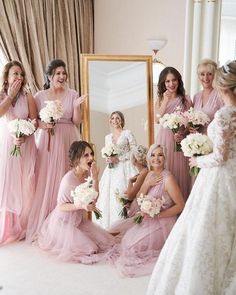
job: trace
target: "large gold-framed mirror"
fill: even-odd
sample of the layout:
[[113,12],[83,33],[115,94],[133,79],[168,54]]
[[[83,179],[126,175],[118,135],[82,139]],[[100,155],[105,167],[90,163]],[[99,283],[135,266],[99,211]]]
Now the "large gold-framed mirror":
[[124,114],[125,118],[125,128],[131,130],[134,134],[138,144],[148,146],[153,143],[154,137],[153,107],[152,84],[152,56],[146,55],[109,55],[81,54],[81,78],[82,94],[88,94],[88,98],[84,104],[83,114],[84,114],[82,131],[83,139],[95,144],[96,156],[99,167],[104,168],[105,164],[104,159],[101,159],[100,151],[104,144],[105,135],[110,134],[109,123],[109,117],[112,112],[118,110]]

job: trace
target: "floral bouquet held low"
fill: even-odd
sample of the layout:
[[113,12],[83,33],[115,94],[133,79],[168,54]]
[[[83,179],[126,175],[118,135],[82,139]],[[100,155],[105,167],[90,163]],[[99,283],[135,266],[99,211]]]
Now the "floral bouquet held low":
[[145,215],[145,214],[153,218],[161,212],[161,208],[162,209],[165,202],[165,198],[162,196],[161,198],[157,198],[153,197],[154,196],[140,194],[140,195],[137,199],[138,204],[140,207],[140,213],[134,217],[134,223],[139,224],[141,223]]
[[[118,156],[119,153],[118,148],[116,145],[112,144],[108,145],[105,145],[107,146],[103,147],[101,151],[102,155],[103,158],[112,157]],[[114,164],[112,163],[108,163],[108,168],[114,168]]]
[[[164,127],[162,128],[167,128],[171,129],[174,134],[175,134],[179,131],[181,127],[186,125],[186,121],[183,115],[180,111],[175,111],[177,112],[169,113],[165,114],[164,116],[159,119],[160,124]],[[176,142],[175,143],[175,150],[173,150],[177,152],[181,151],[181,147],[180,143]]]
[[[73,198],[74,205],[79,208],[82,208],[86,206],[95,201],[96,201],[98,194],[98,193],[93,187],[93,181],[91,177],[88,177],[86,181],[75,188],[75,190],[71,191],[71,195]],[[92,212],[94,212],[96,219],[100,219],[102,216],[101,211],[97,208]]]
[[[36,129],[33,123],[27,120],[21,119],[17,119],[10,121],[8,124],[9,131],[12,135],[13,133],[17,139],[18,138],[25,136],[29,136],[32,135],[35,131]],[[16,145],[15,144],[10,154],[13,156],[21,156],[21,153],[20,146]]]
[[132,201],[128,199],[127,198],[126,194],[124,193],[122,194],[118,189],[115,191],[115,195],[118,202],[122,205],[122,209],[119,214],[119,216],[125,219],[129,218],[128,217],[128,210],[127,205],[128,205],[133,202]]
[[[39,114],[41,121],[42,121],[46,123],[55,125],[57,121],[61,119],[63,116],[63,107],[61,102],[57,100],[53,100],[51,101],[45,101],[46,105],[44,108],[43,107],[39,113]],[[55,134],[55,132],[54,128],[50,128],[52,129],[48,129],[49,140],[48,145],[48,152],[50,149],[50,136]]]
[[[208,136],[198,133],[192,133],[194,134],[189,134],[186,138],[181,141],[181,144],[183,152],[186,157],[193,157],[197,156],[206,155],[212,152],[213,148],[212,143]],[[193,176],[197,176],[200,170],[200,168],[196,167],[192,167],[190,170],[190,175]]]
[[189,127],[196,129],[199,129],[197,128],[207,125],[210,121],[210,117],[209,119],[208,115],[201,111],[195,109],[191,107],[188,111],[184,112],[184,117],[185,117],[187,122],[188,122]]

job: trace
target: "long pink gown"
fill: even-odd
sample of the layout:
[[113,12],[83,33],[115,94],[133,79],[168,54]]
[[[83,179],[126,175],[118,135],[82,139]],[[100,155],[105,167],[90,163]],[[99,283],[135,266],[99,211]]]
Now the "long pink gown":
[[[195,95],[193,99],[193,105],[194,109],[201,111],[208,115],[210,119],[210,122],[206,125],[202,127],[199,128],[198,131],[199,132],[207,135],[207,128],[209,124],[213,119],[215,114],[224,104],[220,96],[220,93],[215,89],[213,89],[209,96],[206,104],[204,106],[202,101],[203,91],[201,91],[196,94]],[[196,179],[196,176],[192,176],[191,179],[191,180],[192,187]]]
[[[166,161],[166,166],[165,168],[169,170],[174,176],[180,188],[182,193],[185,200],[187,199],[190,193],[191,185],[191,179],[189,174],[189,170],[188,159],[184,156],[182,151],[178,152],[174,152],[174,144],[175,146],[174,136],[173,132],[168,128],[164,128],[160,125],[157,134],[156,143],[165,146],[167,150]],[[189,109],[191,105],[190,98],[186,106],[182,104],[180,97],[176,97],[176,98],[168,102],[165,113],[173,113],[178,106],[181,111],[185,111]]]
[[[108,259],[117,269],[121,275],[132,277],[147,275],[151,273],[158,258],[160,252],[170,232],[176,221],[176,217],[160,218],[156,217],[152,218],[147,217],[143,219],[142,224],[134,224],[125,234],[120,243],[116,244],[108,254]],[[169,195],[165,190],[164,186],[166,177],[171,174],[169,171],[165,170],[162,172],[163,178],[157,185],[152,187],[147,194],[161,199],[162,195],[165,199],[164,209],[166,209],[173,206],[173,202]]]
[[[73,113],[73,102],[78,93],[74,90],[68,89],[67,93],[62,102],[64,111],[63,117],[56,124],[54,128],[56,134],[50,137],[50,149],[48,152],[48,145],[49,137],[47,131],[40,129],[37,138],[37,142],[38,150],[36,166],[36,191],[32,209],[30,214],[26,237],[28,241],[33,241],[37,235],[38,230],[39,231],[42,224],[51,211],[56,207],[56,203],[60,182],[65,173],[69,170],[68,152],[71,144],[80,138],[78,128],[72,123]],[[48,99],[46,91],[41,91],[36,94],[35,98],[38,109],[38,112],[47,105],[45,103]]]
[[80,183],[78,179],[72,171],[69,171],[63,178],[61,182],[57,200],[58,206],[53,210],[44,223],[39,234],[37,243],[40,248],[53,254],[58,258],[65,261],[71,261],[89,264],[102,260],[105,252],[113,246],[114,242],[114,237],[93,223],[85,217],[86,211],[82,209],[75,211],[63,211],[59,209],[59,204],[72,203],[71,191],[75,189]]
[[[213,89],[209,96],[209,97],[206,104],[204,105],[203,106],[202,99],[203,91],[201,91],[196,94],[195,95],[193,99],[193,105],[194,109],[201,111],[208,115],[210,119],[210,121],[212,121],[217,110],[218,110],[224,105],[219,93],[216,89]],[[207,134],[207,129],[208,125],[207,125],[197,131],[204,134]]]
[[22,144],[20,148],[22,156],[11,156],[10,153],[14,145],[12,137],[8,130],[8,123],[12,120],[17,119],[28,119],[29,113],[27,98],[25,95],[21,94],[16,102],[15,107],[11,106],[5,115],[0,118],[0,189],[0,244],[4,244],[21,239],[25,237],[26,227],[32,200],[35,192],[35,171],[36,151],[36,147],[33,135],[26,138],[25,143]]

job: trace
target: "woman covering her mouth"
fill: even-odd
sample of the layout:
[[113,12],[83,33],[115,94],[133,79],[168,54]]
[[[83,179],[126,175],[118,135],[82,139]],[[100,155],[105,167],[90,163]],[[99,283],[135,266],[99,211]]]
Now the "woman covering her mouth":
[[95,202],[92,202],[87,205],[83,205],[74,201],[71,192],[80,185],[86,183],[88,175],[90,175],[92,185],[95,191],[98,191],[98,176],[99,170],[94,160],[94,153],[91,146],[86,141],[74,141],[70,147],[69,156],[71,170],[65,174],[60,184],[56,207],[44,222],[36,242],[40,248],[53,254],[58,258],[65,261],[73,261],[86,264],[90,264],[100,261],[104,256],[104,252],[111,248],[114,243],[114,237],[88,219],[86,212],[94,211],[96,208]]

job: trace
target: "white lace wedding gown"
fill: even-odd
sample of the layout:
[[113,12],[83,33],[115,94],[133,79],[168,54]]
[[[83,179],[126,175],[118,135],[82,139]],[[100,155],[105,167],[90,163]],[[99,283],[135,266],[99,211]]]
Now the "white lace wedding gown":
[[203,156],[197,158],[198,166],[202,168],[197,178],[184,210],[178,220],[169,236],[153,271],[149,285],[147,295],[233,295],[236,295],[236,107],[225,106],[216,113],[214,119],[208,128],[208,134],[212,141],[214,146],[213,153]]
[[116,143],[113,140],[112,134],[108,134],[105,138],[105,146],[113,143],[117,145],[120,152],[119,155],[119,162],[112,168],[106,167],[101,178],[99,185],[99,195],[97,203],[97,207],[102,211],[102,219],[96,220],[93,216],[93,220],[101,226],[107,230],[113,223],[121,218],[119,214],[122,208],[120,203],[117,200],[115,196],[115,192],[118,188],[121,193],[127,189],[128,185],[129,178],[137,174],[138,172],[132,164],[130,160],[130,152],[132,148],[136,145],[136,140],[134,136],[130,130],[123,130],[121,134]]

